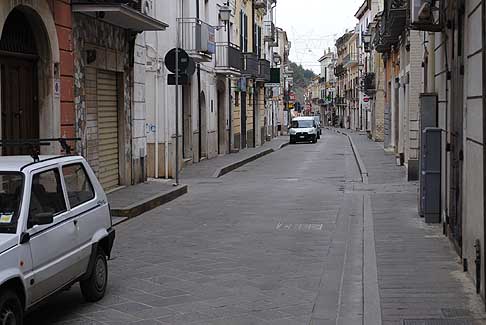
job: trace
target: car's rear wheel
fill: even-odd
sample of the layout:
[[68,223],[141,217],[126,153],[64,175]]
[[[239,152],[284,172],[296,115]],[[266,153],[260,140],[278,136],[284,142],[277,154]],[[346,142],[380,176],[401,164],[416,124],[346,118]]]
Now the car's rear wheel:
[[23,325],[23,310],[22,305],[18,296],[12,291],[8,290],[0,294],[0,325]]
[[83,296],[86,300],[90,302],[94,302],[98,301],[104,297],[106,290],[108,278],[108,269],[106,256],[102,250],[99,250],[96,255],[95,259],[91,273],[87,279],[80,281],[80,285]]

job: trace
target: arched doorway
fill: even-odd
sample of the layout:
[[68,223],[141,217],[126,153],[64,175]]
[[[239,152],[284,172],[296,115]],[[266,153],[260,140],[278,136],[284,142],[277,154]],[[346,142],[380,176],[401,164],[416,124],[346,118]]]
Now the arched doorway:
[[[60,78],[59,59],[59,50],[55,26],[48,6],[43,0],[31,5],[20,5],[12,7],[4,3],[0,4],[0,10],[9,14],[0,17],[0,81],[1,129],[0,134],[3,139],[18,139],[60,137],[60,91],[54,91],[53,80]],[[3,148],[2,154],[7,155],[28,153],[25,148]],[[58,151],[58,147],[42,147],[42,153],[52,153]]]
[[207,158],[208,156],[207,146],[208,144],[207,137],[208,133],[207,126],[207,111],[206,98],[204,92],[201,92],[200,97],[200,128],[199,133],[200,131],[199,137],[200,141],[199,145],[200,149],[200,160],[203,158]]
[[225,100],[226,96],[225,91],[226,90],[224,81],[218,79],[217,88],[217,115],[218,145],[218,154],[222,154],[226,153],[226,134],[227,136],[226,127],[226,119],[225,104]]
[[[10,140],[39,138],[39,114],[37,98],[37,62],[39,57],[33,31],[25,14],[15,8],[9,15],[5,23],[0,41],[0,63],[1,101],[2,139]],[[3,155],[25,153],[26,148],[4,148]]]

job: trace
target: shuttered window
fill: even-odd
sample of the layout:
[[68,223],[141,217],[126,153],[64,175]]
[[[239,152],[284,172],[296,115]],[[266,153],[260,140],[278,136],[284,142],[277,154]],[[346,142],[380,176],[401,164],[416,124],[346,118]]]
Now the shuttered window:
[[99,168],[98,175],[100,182],[105,189],[110,189],[119,185],[119,154],[118,131],[118,100],[117,77],[116,73],[99,70],[97,72],[97,89],[98,123],[98,146]]

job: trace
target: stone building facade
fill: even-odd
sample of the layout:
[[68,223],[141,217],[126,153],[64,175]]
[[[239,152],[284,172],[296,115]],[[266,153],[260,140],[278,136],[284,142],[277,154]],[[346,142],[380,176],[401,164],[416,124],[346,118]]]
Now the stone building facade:
[[[60,0],[33,0],[0,1],[0,28],[1,32],[0,47],[0,63],[5,82],[1,86],[2,99],[1,103],[2,117],[2,139],[71,137],[74,135],[73,74],[73,51],[71,9],[69,4]],[[41,148],[42,153],[57,153],[60,149],[57,145]],[[23,102],[14,102],[15,97]],[[4,154],[21,152],[8,152],[4,150]]]

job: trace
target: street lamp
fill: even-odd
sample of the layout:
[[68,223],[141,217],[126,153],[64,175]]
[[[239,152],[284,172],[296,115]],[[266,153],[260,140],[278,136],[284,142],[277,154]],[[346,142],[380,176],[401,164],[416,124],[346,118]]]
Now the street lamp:
[[219,11],[219,16],[220,20],[224,22],[226,25],[230,20],[231,12],[232,12],[228,5],[223,5],[225,6],[220,6]]

